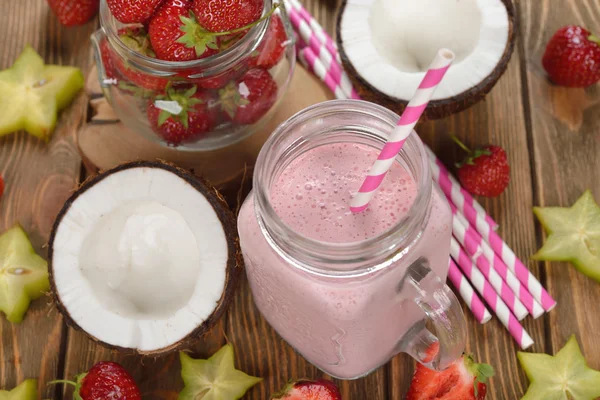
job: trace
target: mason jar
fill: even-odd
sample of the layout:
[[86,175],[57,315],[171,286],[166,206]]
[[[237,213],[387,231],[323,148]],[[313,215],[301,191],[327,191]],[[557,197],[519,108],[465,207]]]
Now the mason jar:
[[[448,269],[451,232],[451,211],[443,196],[433,184],[425,148],[415,132],[410,135],[396,161],[413,181],[414,200],[399,220],[374,236],[365,235],[364,239],[327,241],[318,236],[319,225],[302,215],[301,207],[293,203],[294,193],[289,193],[290,206],[302,224],[302,228],[283,220],[275,209],[284,209],[276,189],[291,173],[287,167],[310,174],[311,166],[298,164],[298,160],[318,159],[307,155],[323,146],[339,146],[341,152],[349,146],[379,152],[400,117],[379,105],[357,100],[336,100],[315,105],[300,112],[278,127],[261,150],[254,173],[254,187],[241,208],[238,218],[238,229],[248,279],[255,303],[264,317],[283,339],[310,362],[329,375],[342,379],[353,379],[366,375],[400,352],[408,353],[419,362],[433,369],[443,369],[460,356],[464,350],[465,323],[461,308],[454,294],[445,284]],[[333,157],[323,164],[334,173],[352,175],[339,165],[340,161]],[[386,205],[386,212],[402,212],[399,205]],[[395,194],[389,193],[387,199],[394,200]],[[368,219],[379,211],[371,210]],[[303,191],[302,184],[293,187]],[[336,205],[349,208],[349,204]]]
[[[247,137],[263,127],[273,115],[290,82],[295,67],[294,35],[289,19],[283,6],[277,8],[273,14],[250,29],[243,37],[226,49],[212,56],[192,61],[165,61],[136,52],[120,38],[120,31],[146,29],[140,24],[123,24],[113,17],[105,0],[101,0],[100,9],[101,28],[91,36],[100,84],[115,113],[133,134],[140,134],[151,140],[167,146],[175,146],[182,150],[213,150],[226,147]],[[183,138],[167,136],[159,129],[151,111],[153,106],[177,112],[186,100],[177,100],[185,97],[190,94],[208,107],[203,111],[209,121],[198,126],[195,132],[192,127]],[[285,31],[285,39],[278,40],[276,45],[283,48],[280,59],[275,61],[263,62],[257,60],[270,38],[270,27],[273,23],[281,26],[272,28]],[[248,86],[244,84],[248,79],[261,80],[268,89],[245,103],[252,103],[251,110],[236,114],[231,102],[248,97]],[[264,0],[264,17],[275,6],[271,0]],[[167,91],[172,94],[165,103]]]

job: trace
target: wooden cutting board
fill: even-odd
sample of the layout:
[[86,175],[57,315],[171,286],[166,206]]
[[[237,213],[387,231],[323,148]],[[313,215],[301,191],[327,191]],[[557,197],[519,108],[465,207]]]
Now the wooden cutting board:
[[88,121],[78,130],[77,143],[86,167],[91,174],[114,167],[122,163],[137,160],[154,160],[159,159],[168,161],[190,170],[208,180],[221,190],[228,200],[232,200],[239,189],[244,175],[249,176],[262,145],[277,126],[297,112],[311,105],[333,98],[332,94],[317,78],[310,74],[302,66],[297,66],[287,91],[276,113],[263,129],[251,136],[228,147],[212,151],[182,151],[161,146],[130,130],[116,116],[101,90],[95,66],[89,74],[86,89],[90,99],[90,111]]

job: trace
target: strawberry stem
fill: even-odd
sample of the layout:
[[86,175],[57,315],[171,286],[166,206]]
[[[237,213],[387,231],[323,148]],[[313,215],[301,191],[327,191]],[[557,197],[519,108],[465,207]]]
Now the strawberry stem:
[[596,43],[596,44],[600,45],[600,38],[592,34],[592,35],[589,36],[588,39],[589,40]]
[[451,139],[462,149],[469,154],[473,153],[472,152],[458,137],[454,135],[450,135]]
[[77,385],[77,383],[69,380],[54,380],[49,382],[48,381],[47,385],[51,385],[58,384],[62,383],[71,385],[76,387]]

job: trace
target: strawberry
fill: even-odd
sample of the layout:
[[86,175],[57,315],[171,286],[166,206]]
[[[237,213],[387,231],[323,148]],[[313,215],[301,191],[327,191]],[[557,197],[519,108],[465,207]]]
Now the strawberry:
[[472,194],[488,197],[494,197],[498,196],[505,190],[509,183],[510,179],[510,168],[505,150],[499,146],[489,145],[483,148],[472,151],[455,137],[452,137],[454,141],[469,154],[467,158],[457,165],[458,169],[458,177],[463,187]]
[[1,175],[0,178],[0,198],[1,198],[4,192],[5,184],[3,179]]
[[585,29],[579,26],[565,26],[557,31],[551,39],[548,44],[542,61],[544,68],[547,72],[551,81],[558,85],[569,87],[586,87],[600,81],[600,38],[593,35]]
[[113,16],[119,21],[123,23],[143,23],[148,20],[164,0],[107,0],[108,6]]
[[492,367],[486,364],[476,364],[470,356],[463,356],[443,371],[434,371],[427,368],[420,364],[417,365],[409,390],[405,400],[481,400],[485,399],[487,390],[487,379],[494,375],[494,371]]
[[321,379],[316,381],[302,380],[290,383],[283,388],[284,389],[270,398],[273,400],[341,400],[341,395],[336,385],[330,381]]
[[221,106],[227,118],[243,125],[253,124],[266,114],[276,101],[278,89],[277,85],[268,71],[260,69],[252,69],[247,72],[239,79],[235,82],[231,82],[219,91]]
[[266,33],[265,38],[257,50],[257,56],[250,59],[250,67],[258,67],[266,69],[269,69],[276,65],[282,58],[286,47],[284,43],[288,39],[281,19],[278,15],[273,15],[271,18],[268,29]]
[[74,400],[141,400],[141,393],[135,382],[129,373],[120,365],[114,362],[98,362],[86,373],[77,376],[76,382],[65,380],[58,380],[49,383],[66,383],[75,386]]
[[218,116],[218,109],[215,105],[214,100],[210,92],[197,92],[197,87],[195,86],[185,91],[177,90],[171,88],[167,90],[166,94],[162,96],[158,96],[155,100],[164,101],[176,102],[175,109],[181,106],[181,110],[176,114],[157,107],[157,102],[150,103],[147,110],[148,119],[153,128],[164,140],[173,145],[178,145],[182,142],[196,139],[211,130],[216,124]]
[[50,7],[60,22],[65,26],[72,26],[85,24],[97,14],[100,0],[47,0]]
[[[141,88],[156,91],[164,91],[169,81],[168,79],[154,76],[143,72],[130,66],[121,58],[113,52],[113,56],[118,69],[123,75],[128,80],[132,83]],[[148,57],[156,57],[145,29],[141,27],[128,27],[126,28],[121,28],[118,32],[120,40],[129,48],[137,53],[142,54]]]
[[187,61],[207,57],[217,53],[218,45],[215,36],[203,34],[203,29],[196,21],[191,10],[191,2],[187,0],[166,0],[158,9],[149,21],[148,30],[151,43],[157,58],[170,61]]
[[264,0],[193,0],[193,10],[200,25],[209,31],[214,32],[223,32],[238,29],[257,21],[261,16],[264,6]]

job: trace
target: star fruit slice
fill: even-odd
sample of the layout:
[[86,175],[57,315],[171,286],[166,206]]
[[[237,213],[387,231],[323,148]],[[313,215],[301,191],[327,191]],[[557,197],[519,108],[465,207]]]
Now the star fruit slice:
[[518,352],[518,358],[531,384],[522,400],[593,400],[600,397],[600,372],[588,367],[582,354],[578,342],[573,334],[563,348],[554,356],[542,354]]
[[43,295],[49,288],[49,284],[47,263],[43,258],[36,254],[26,234],[21,227],[17,225],[0,235],[0,311],[4,312],[10,322],[17,323],[22,321],[24,315],[28,308],[31,301]]
[[27,379],[10,391],[4,390],[0,390],[0,400],[38,400],[37,389],[37,381],[34,379]]
[[262,378],[255,377],[248,375],[241,371],[235,369],[234,362],[234,351],[232,345],[226,344],[208,359],[193,359],[183,352],[180,352],[180,359],[182,366],[181,374],[185,385],[183,390],[179,395],[178,400],[193,400],[197,399],[208,400],[235,400],[239,399],[253,386],[262,381]]
[[44,65],[44,60],[28,45],[11,67],[0,72],[0,136],[23,129],[29,133],[44,140],[49,139],[56,125],[58,111],[68,106],[84,84],[84,79],[80,70],[74,67],[51,65]]
[[534,212],[548,234],[547,238],[542,248],[532,257],[537,260],[558,261],[571,262],[580,272],[600,282],[600,209],[589,189],[577,200],[573,206],[568,208],[556,207],[534,207]]

